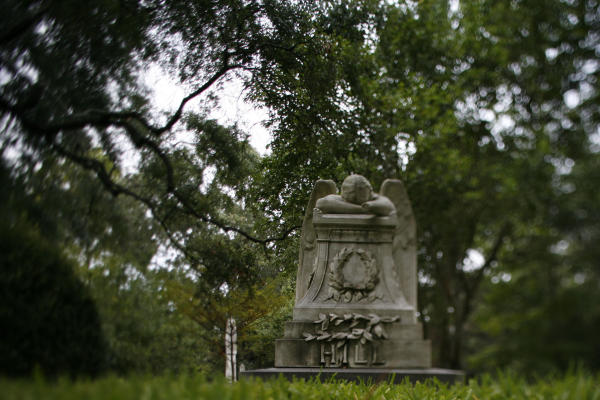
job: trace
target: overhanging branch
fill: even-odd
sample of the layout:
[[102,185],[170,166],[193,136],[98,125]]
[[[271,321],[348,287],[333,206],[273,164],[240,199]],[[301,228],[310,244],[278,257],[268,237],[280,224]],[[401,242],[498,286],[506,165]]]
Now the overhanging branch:
[[197,89],[183,98],[175,112],[163,126],[155,126],[149,123],[145,116],[137,112],[131,111],[120,112],[91,109],[85,112],[73,114],[59,121],[41,122],[32,117],[27,107],[0,97],[0,112],[18,120],[22,128],[34,136],[39,137],[48,142],[52,149],[61,156],[68,159],[86,169],[94,172],[104,187],[115,196],[124,195],[132,198],[147,206],[167,234],[171,243],[188,256],[192,256],[172,234],[166,221],[159,218],[157,211],[159,206],[149,199],[114,180],[111,174],[100,160],[86,156],[59,143],[57,139],[59,133],[68,134],[80,134],[81,130],[89,127],[100,128],[118,127],[124,130],[131,141],[139,149],[147,149],[159,159],[165,170],[165,183],[164,194],[170,194],[175,198],[182,212],[214,226],[225,232],[233,232],[264,247],[269,243],[285,239],[300,226],[291,227],[278,236],[259,238],[243,229],[229,224],[215,217],[202,212],[183,194],[177,189],[174,174],[174,169],[168,155],[160,146],[157,138],[174,127],[182,117],[185,106],[193,99],[202,94],[229,71],[244,66],[239,64],[229,65],[224,60],[224,66],[217,71]]

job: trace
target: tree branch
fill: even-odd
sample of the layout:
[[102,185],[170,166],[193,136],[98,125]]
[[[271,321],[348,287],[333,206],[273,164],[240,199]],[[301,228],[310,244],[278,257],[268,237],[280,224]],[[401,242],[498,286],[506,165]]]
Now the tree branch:
[[177,110],[163,127],[151,129],[155,134],[159,135],[172,128],[178,121],[181,118],[185,105],[190,101],[205,91],[229,71],[243,66],[239,64],[229,65],[226,64],[220,69],[207,81],[199,88],[182,99],[179,106]]
[[465,323],[471,312],[472,306],[472,302],[479,286],[486,271],[490,268],[492,263],[496,260],[505,238],[509,235],[512,229],[512,225],[507,221],[502,227],[498,235],[486,260],[480,269],[475,272],[470,283],[464,271],[460,274],[461,281],[463,285],[465,292],[464,300],[462,305],[463,309],[460,318],[461,324]]
[[[114,181],[102,162],[95,159],[79,155],[54,142],[53,148],[60,155],[91,171],[95,172],[100,181],[109,192],[115,196],[122,194],[133,198],[148,207],[167,235],[171,243],[187,257],[193,260],[197,260],[173,235],[165,220],[159,217],[157,205],[151,200]],[[166,193],[172,194],[182,207],[182,211],[186,214],[191,215],[204,222],[212,225],[226,232],[234,232],[251,241],[265,246],[269,243],[286,239],[292,232],[299,228],[299,226],[290,227],[279,236],[269,237],[262,239],[254,236],[242,229],[234,226],[229,225],[224,222],[201,213],[191,204],[189,200],[176,189],[172,177],[172,168],[166,154],[156,147],[155,150],[165,165],[169,166],[171,183],[167,185],[167,189]]]
[[47,6],[42,7],[37,11],[32,14],[27,18],[19,22],[13,26],[9,28],[4,32],[0,36],[0,42],[4,43],[13,40],[22,34],[29,29],[35,26],[41,19],[45,13],[49,10],[50,6],[46,5]]
[[465,287],[470,293],[474,293],[477,289],[485,272],[490,268],[492,263],[497,260],[498,254],[503,244],[505,238],[509,235],[512,230],[512,224],[509,222],[505,222],[501,229],[487,258],[483,265],[475,274],[473,280],[473,287]]
[[168,235],[170,242],[187,256],[194,258],[177,239],[173,237],[167,223],[158,217],[157,204],[113,180],[110,173],[101,161],[74,152],[59,144],[56,139],[59,132],[74,132],[88,127],[105,128],[113,126],[125,129],[126,134],[138,149],[148,149],[159,158],[166,171],[165,194],[170,194],[175,197],[183,212],[220,229],[225,232],[233,232],[264,247],[271,242],[284,240],[300,226],[293,226],[278,236],[261,239],[238,227],[230,225],[216,218],[198,211],[188,198],[178,190],[175,183],[173,166],[168,156],[156,141],[152,140],[152,136],[156,137],[171,129],[181,118],[187,103],[204,92],[229,71],[244,66],[239,64],[225,65],[217,71],[200,87],[182,99],[177,110],[162,127],[152,126],[142,114],[130,111],[124,112],[105,111],[92,109],[82,113],[74,114],[58,122],[42,123],[29,116],[26,108],[0,97],[0,110],[5,114],[16,118],[24,129],[37,136],[44,137],[58,154],[95,173],[105,188],[115,196],[122,194],[133,198],[148,207]]

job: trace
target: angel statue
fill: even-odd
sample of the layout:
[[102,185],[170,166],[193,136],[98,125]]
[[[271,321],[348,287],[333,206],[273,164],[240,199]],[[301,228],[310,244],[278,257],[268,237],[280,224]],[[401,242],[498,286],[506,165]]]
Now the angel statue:
[[394,179],[388,179],[384,181],[378,193],[373,192],[371,185],[365,177],[353,174],[347,177],[341,185],[341,194],[337,194],[336,184],[330,180],[320,180],[316,182],[307,207],[303,223],[296,291],[296,300],[297,304],[305,295],[310,285],[315,271],[317,254],[315,229],[313,223],[313,217],[315,212],[326,214],[345,214],[350,219],[352,214],[359,218],[363,218],[370,215],[374,218],[391,218],[396,221],[392,245],[393,271],[398,280],[403,297],[409,305],[416,309],[416,225],[410,202],[402,181]]
[[328,195],[317,200],[315,207],[326,213],[339,214],[373,214],[383,216],[389,215],[396,211],[395,207],[391,200],[385,196],[374,193],[370,184],[367,179],[360,175],[353,174],[347,177],[344,181],[341,188],[341,195],[333,194]]
[[285,324],[284,337],[275,342],[275,367],[298,368],[341,368],[337,372],[347,372],[346,368],[370,368],[374,371],[391,371],[395,368],[431,368],[431,342],[423,339],[422,327],[417,320],[417,279],[416,224],[408,196],[401,180],[385,179],[378,193],[374,192],[367,179],[359,175],[350,175],[342,182],[340,193],[332,180],[319,180],[315,184],[309,200],[303,222],[293,318]]

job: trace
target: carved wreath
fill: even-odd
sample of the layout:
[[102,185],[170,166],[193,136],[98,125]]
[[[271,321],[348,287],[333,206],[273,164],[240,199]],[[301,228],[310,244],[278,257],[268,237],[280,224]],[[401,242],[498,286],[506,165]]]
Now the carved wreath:
[[[379,273],[375,259],[370,252],[361,249],[347,248],[343,248],[334,258],[330,265],[329,280],[329,295],[328,299],[332,299],[337,302],[341,301],[346,302],[355,302],[367,298],[371,301],[375,299],[370,293],[375,287],[379,279],[378,275]],[[345,278],[343,272],[343,268],[353,254],[355,254],[360,258],[361,262],[365,269],[365,276],[363,280],[359,282],[348,282]]]

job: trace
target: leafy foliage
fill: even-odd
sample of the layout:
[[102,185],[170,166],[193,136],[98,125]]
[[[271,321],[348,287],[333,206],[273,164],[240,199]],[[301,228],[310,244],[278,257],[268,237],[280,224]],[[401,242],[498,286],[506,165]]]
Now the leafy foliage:
[[[249,342],[256,340],[268,341],[267,346],[272,347],[276,335],[282,332],[281,326],[274,330],[268,330],[262,335],[258,335],[260,323],[264,326],[265,322],[280,310],[291,296],[282,295],[277,280],[269,280],[259,286],[244,282],[242,286],[234,287],[224,286],[214,291],[203,291],[199,289],[198,280],[182,281],[176,282],[172,280],[167,283],[166,297],[171,300],[178,311],[199,326],[199,337],[205,344],[210,354],[207,358],[213,366],[224,366],[225,356],[225,346],[224,341],[228,320],[234,319],[236,325],[237,343],[248,351],[240,354],[238,362],[245,363],[245,365],[266,367],[272,364],[272,359],[265,359],[260,352],[251,351],[256,346]],[[227,269],[226,264],[220,267]],[[289,311],[284,317],[288,318]],[[262,351],[264,347],[258,347]]]
[[[600,316],[597,309],[589,306],[598,302],[598,273],[595,260],[595,247],[591,243],[597,238],[598,202],[596,190],[592,189],[598,157],[592,157],[580,158],[570,174],[561,176],[560,183],[561,190],[556,202],[545,217],[545,226],[532,231],[521,232],[504,256],[506,266],[492,277],[486,288],[483,304],[474,316],[476,325],[472,345],[482,349],[472,356],[470,362],[477,369],[491,369],[501,366],[523,371],[534,371],[563,370],[573,363],[579,363],[593,369],[598,369],[597,343],[592,337],[600,325]],[[530,254],[537,255],[534,259]]]
[[[347,20],[362,12],[374,31],[346,31],[338,36],[327,30],[337,69],[322,72],[329,85],[306,94],[315,78],[296,73],[297,82],[280,81],[280,92],[294,100],[277,99],[271,104],[279,104],[271,155],[263,160],[263,173],[255,179],[261,189],[257,198],[275,224],[298,224],[312,184],[319,178],[340,181],[350,172],[365,174],[376,187],[386,177],[401,177],[406,183],[419,226],[420,310],[427,336],[434,341],[434,364],[456,368],[462,367],[465,337],[484,282],[506,270],[525,268],[543,258],[548,260],[549,245],[530,246],[548,230],[557,229],[549,216],[567,204],[571,184],[561,183],[569,173],[564,166],[598,158],[593,144],[598,125],[597,91],[593,88],[598,76],[598,3],[579,0],[571,3],[538,1],[501,3],[484,1],[462,2],[454,10],[447,1],[430,1],[407,4],[361,7],[365,2],[338,2],[339,9],[356,7]],[[553,237],[571,242],[571,233],[561,228]],[[470,256],[474,251],[482,257],[481,264],[473,265]],[[331,114],[310,113],[313,103]],[[587,214],[598,207],[593,201],[583,206]],[[572,95],[581,99],[577,102],[565,100]],[[518,251],[519,259],[509,256]]]
[[[95,174],[108,192],[133,198],[148,208],[166,231],[174,246],[183,247],[184,238],[169,229],[168,216],[161,212],[166,204],[179,213],[224,231],[240,234],[250,240],[265,244],[275,238],[260,238],[253,232],[233,224],[207,205],[209,195],[198,186],[207,167],[215,168],[226,185],[240,184],[239,168],[247,154],[244,136],[233,127],[223,127],[207,119],[204,112],[185,112],[186,105],[195,98],[201,102],[200,110],[213,106],[211,90],[218,89],[218,84],[236,72],[249,89],[261,85],[265,79],[275,79],[289,68],[312,60],[312,54],[304,49],[306,45],[316,48],[311,32],[309,5],[302,2],[292,3],[268,0],[260,2],[231,1],[162,3],[158,2],[100,2],[91,7],[71,6],[69,1],[56,3],[40,1],[27,5],[12,1],[8,3],[3,25],[7,27],[0,38],[0,54],[6,78],[0,88],[0,111],[4,122],[3,148],[16,147],[25,157],[22,161],[38,161],[48,153],[65,158]],[[178,76],[182,84],[191,89],[171,115],[165,116],[151,107],[149,90],[140,83],[139,76],[150,62]],[[119,168],[134,153],[143,169],[147,168],[152,179],[131,181],[120,179]],[[191,147],[195,149],[196,161],[186,158],[186,144],[178,145],[183,130],[192,135]],[[185,171],[193,171],[197,179],[184,183],[180,180]]]
[[0,368],[3,375],[29,375],[36,367],[49,376],[69,374],[74,376],[98,374],[106,369],[107,347],[101,328],[98,312],[87,288],[80,282],[71,263],[36,231],[34,227],[20,224],[0,229],[0,251],[2,255],[0,263],[0,322],[3,327],[0,337],[0,350],[2,354]]
[[110,355],[108,366],[111,370],[121,374],[132,373],[149,373],[158,374],[166,371],[182,373],[206,369],[209,345],[201,340],[202,332],[183,314],[178,311],[165,293],[164,283],[178,280],[177,276],[165,276],[164,272],[148,271],[142,274],[129,270],[124,270],[121,265],[104,266],[87,271],[88,281],[98,307],[102,322],[102,329],[109,345]]
[[[8,190],[0,195],[6,203],[8,227],[26,219],[50,243],[77,259],[95,294],[105,319],[116,318],[117,304],[108,293],[128,304],[142,301],[149,307],[123,317],[155,320],[142,330],[123,328],[129,338],[120,342],[132,355],[115,363],[119,369],[139,368],[141,360],[156,360],[131,343],[135,335],[148,338],[162,320],[178,332],[190,327],[167,312],[165,299],[150,301],[147,296],[169,278],[174,301],[189,317],[210,306],[230,316],[236,301],[248,301],[257,309],[237,316],[252,331],[272,337],[281,324],[265,322],[267,311],[257,300],[271,298],[287,303],[278,293],[294,275],[297,256],[297,234],[312,185],[318,177],[340,182],[348,173],[362,173],[377,187],[387,177],[404,179],[419,224],[420,312],[427,336],[433,340],[436,365],[462,368],[466,352],[484,351],[471,360],[478,366],[513,365],[509,356],[524,355],[521,368],[550,364],[563,370],[572,356],[595,368],[599,363],[582,349],[592,338],[568,329],[556,335],[556,326],[576,326],[584,332],[595,332],[599,319],[594,311],[575,319],[572,309],[597,302],[597,281],[598,197],[593,184],[598,179],[598,73],[599,4],[596,0],[450,1],[436,0],[395,4],[373,0],[318,1],[222,0],[208,2],[100,1],[90,6],[68,1],[9,1],[5,4],[0,33],[0,148]],[[224,126],[207,117],[223,82],[234,76],[243,82],[246,98],[270,110],[271,154],[261,159],[247,144],[247,134],[234,126]],[[158,66],[177,79],[189,92],[170,114],[156,108],[141,78],[147,68]],[[172,248],[178,254],[164,266],[178,271],[168,278],[146,270],[158,248]],[[215,313],[196,320],[210,343],[224,326]],[[548,348],[558,339],[565,345],[540,357],[526,350]],[[528,337],[514,343],[514,334],[535,327]],[[279,274],[281,278],[268,293],[260,291]],[[124,173],[130,162],[136,172]],[[183,357],[169,365],[184,365]]]

